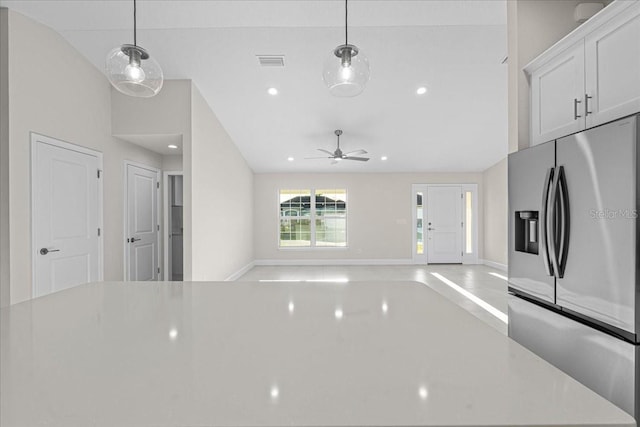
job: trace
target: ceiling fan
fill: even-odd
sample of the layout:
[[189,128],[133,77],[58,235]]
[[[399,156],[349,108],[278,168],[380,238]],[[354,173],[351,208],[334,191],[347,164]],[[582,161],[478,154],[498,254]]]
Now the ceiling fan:
[[340,137],[344,131],[338,129],[333,132],[337,137],[337,149],[333,152],[324,149],[318,148],[318,150],[329,155],[324,157],[317,157],[305,158],[308,159],[324,159],[326,158],[334,160],[330,164],[334,164],[342,160],[368,161],[370,158],[361,157],[357,157],[353,155],[360,154],[367,154],[367,151],[361,149],[345,153],[344,154],[340,148]]

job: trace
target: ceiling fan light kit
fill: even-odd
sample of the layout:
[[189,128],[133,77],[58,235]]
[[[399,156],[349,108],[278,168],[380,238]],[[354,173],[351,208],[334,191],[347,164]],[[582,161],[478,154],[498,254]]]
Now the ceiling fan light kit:
[[162,70],[158,63],[149,54],[145,49],[137,45],[137,33],[136,0],[133,0],[134,8],[134,44],[124,44],[111,50],[107,56],[105,66],[108,78],[113,87],[122,93],[130,96],[139,97],[153,97],[161,90],[163,83],[163,75]]
[[345,0],[345,43],[336,47],[325,61],[323,71],[323,78],[332,95],[342,97],[351,97],[359,95],[363,91],[370,76],[370,69],[368,59],[360,49],[354,45],[348,43],[348,0]]

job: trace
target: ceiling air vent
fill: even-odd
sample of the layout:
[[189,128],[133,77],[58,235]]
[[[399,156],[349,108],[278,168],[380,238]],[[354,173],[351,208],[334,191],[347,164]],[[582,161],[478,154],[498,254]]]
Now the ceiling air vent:
[[258,63],[259,61],[260,66],[265,67],[284,67],[284,55],[257,55]]

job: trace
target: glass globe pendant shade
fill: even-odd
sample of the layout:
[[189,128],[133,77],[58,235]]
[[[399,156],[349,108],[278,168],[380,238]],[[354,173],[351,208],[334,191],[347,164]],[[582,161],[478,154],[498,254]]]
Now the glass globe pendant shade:
[[332,95],[342,97],[351,97],[359,95],[363,91],[370,76],[370,69],[368,59],[355,45],[343,44],[334,49],[325,61],[323,71],[323,79]]
[[106,68],[107,76],[111,84],[120,92],[130,96],[139,97],[153,97],[161,90],[163,83],[163,74],[159,65],[154,59],[150,57],[146,50],[138,46],[134,45],[125,44],[110,51],[106,59]]

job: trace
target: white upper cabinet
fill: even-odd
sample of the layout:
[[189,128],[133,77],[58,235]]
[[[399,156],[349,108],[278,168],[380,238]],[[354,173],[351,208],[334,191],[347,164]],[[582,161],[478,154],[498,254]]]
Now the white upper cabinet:
[[640,6],[634,9],[616,17],[590,34],[585,40],[585,60],[587,104],[586,117],[586,128],[592,127],[640,111]]
[[539,144],[623,117],[640,111],[640,1],[616,1],[553,46],[525,67],[525,71],[530,77],[530,96],[531,108],[530,127],[531,145]]
[[565,51],[560,56],[544,65],[531,74],[531,119],[532,139],[535,144],[544,142],[576,132],[582,129],[584,124],[582,101],[584,94],[584,42],[580,41]]

